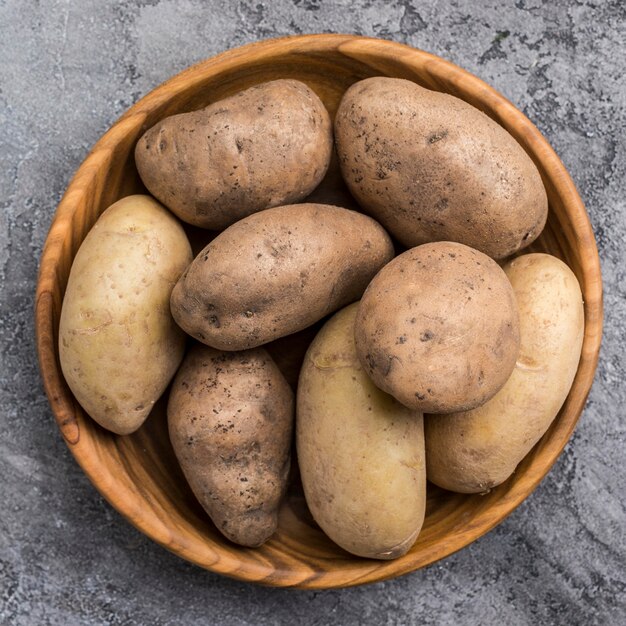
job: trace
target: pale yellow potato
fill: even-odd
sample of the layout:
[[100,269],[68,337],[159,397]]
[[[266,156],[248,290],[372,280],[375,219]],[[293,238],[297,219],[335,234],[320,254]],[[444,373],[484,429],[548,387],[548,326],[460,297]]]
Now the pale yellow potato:
[[190,245],[180,223],[161,205],[148,195],[133,195],[116,202],[103,213],[84,240],[73,262],[62,307],[59,331],[60,362],[64,376],[75,397],[88,414],[102,426],[118,434],[128,434],[139,428],[169,383],[182,359],[185,345],[185,335],[174,322],[169,306],[172,288],[192,258]]
[[296,436],[298,460],[307,504],[316,522],[335,543],[355,555],[379,559],[393,559],[405,554],[415,542],[424,521],[426,497],[423,421],[422,413],[407,408],[377,388],[368,378],[358,360],[354,342],[354,326],[358,302],[339,312],[326,323],[309,348],[301,371],[297,393]]
[[504,269],[513,287],[519,309],[521,348],[514,370],[505,385],[491,400],[474,410],[446,415],[427,415],[425,420],[428,479],[442,488],[464,493],[485,492],[506,480],[550,426],[566,398],[576,373],[581,351],[584,329],[583,301],[579,284],[573,272],[561,260],[546,254],[527,254],[505,264]]

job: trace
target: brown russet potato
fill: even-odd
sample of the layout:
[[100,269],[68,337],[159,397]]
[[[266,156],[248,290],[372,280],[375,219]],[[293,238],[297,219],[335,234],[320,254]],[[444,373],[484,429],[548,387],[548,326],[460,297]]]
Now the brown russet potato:
[[584,331],[584,309],[579,283],[570,268],[557,258],[547,254],[536,253],[521,256],[508,263],[504,269],[513,287],[519,308],[521,345],[515,368],[505,385],[491,400],[474,410],[446,415],[426,416],[427,471],[429,480],[443,488],[464,493],[480,493],[504,482],[547,430],[566,399],[578,367]]
[[359,299],[367,285],[379,269],[393,257],[393,246],[388,235],[378,223],[363,214],[334,206],[313,204],[299,204],[273,208],[247,217],[228,228],[206,246],[184,273],[172,293],[171,308],[177,323],[189,334],[203,343],[222,350],[240,350],[255,347],[306,328],[333,311]]
[[142,180],[150,192],[185,222],[208,229],[221,230],[248,215],[267,208],[301,201],[312,192],[324,177],[330,161],[333,142],[330,117],[319,97],[305,84],[297,80],[281,79],[260,84],[199,110],[167,117],[148,130],[138,141],[135,151],[135,161]]
[[170,437],[176,456],[195,495],[218,529],[230,540],[241,545],[252,547],[261,545],[275,532],[278,522],[278,509],[286,490],[289,467],[294,414],[293,392],[272,360],[264,349],[235,352],[222,352],[196,343],[187,354],[172,386],[167,410]]
[[493,259],[480,252],[462,244],[451,242],[435,242],[410,249],[397,257],[383,268],[370,283],[361,300],[355,326],[355,337],[358,356],[363,366],[376,385],[410,408],[436,413],[444,413],[472,408],[481,404],[494,395],[505,383],[514,367],[519,348],[519,320],[513,290],[504,272]]
[[102,426],[120,435],[129,434],[140,427],[174,375],[183,357],[186,338],[171,316],[169,304],[172,288],[192,259],[191,248],[181,225],[173,215],[151,197],[143,195],[131,195],[120,200],[106,209],[84,239],[72,264],[61,313],[59,331],[59,357],[64,377],[77,400],[89,415]]
[[457,241],[475,248],[497,259],[511,255],[535,240],[544,227],[547,216],[547,196],[537,167],[523,149],[507,131],[475,107],[450,95],[425,89],[410,81],[396,78],[374,77],[355,83],[344,94],[335,118],[335,136],[342,174],[352,194],[367,213],[376,219],[403,244],[410,247],[434,241]]
[[423,417],[421,412],[409,409],[376,387],[366,374],[357,357],[354,339],[354,325],[358,303],[354,303],[334,315],[319,332],[307,352],[300,375],[297,394],[296,436],[298,460],[307,504],[315,520],[329,537],[348,552],[368,558],[394,559],[406,553],[416,540],[424,521],[426,498]]

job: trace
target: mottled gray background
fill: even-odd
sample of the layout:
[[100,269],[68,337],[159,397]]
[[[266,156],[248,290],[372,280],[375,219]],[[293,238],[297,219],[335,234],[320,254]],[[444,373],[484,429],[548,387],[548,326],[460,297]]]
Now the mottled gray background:
[[[0,624],[9,624],[423,624],[626,624],[625,494],[626,490],[623,349],[626,327],[625,246],[626,4],[620,0],[493,0],[320,2],[315,0],[245,1],[154,0],[122,2],[95,0],[0,0],[0,377]],[[213,575],[176,558],[137,532],[103,501],[73,461],[54,424],[40,382],[35,356],[32,311],[38,259],[54,210],[68,182],[94,142],[127,107],[166,78],[198,60],[249,41],[287,34],[332,31],[361,33],[405,42],[448,58],[490,82],[523,110],[547,136],[573,175],[591,215],[604,267],[606,326],[601,362],[590,400],[574,436],[556,466],[532,496],[496,530],[444,562],[394,581],[350,590],[311,593],[265,589]]]

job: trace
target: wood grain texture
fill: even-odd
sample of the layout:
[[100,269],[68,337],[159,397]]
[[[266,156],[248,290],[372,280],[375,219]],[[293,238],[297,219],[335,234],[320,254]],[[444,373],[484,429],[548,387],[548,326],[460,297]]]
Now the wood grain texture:
[[[429,54],[394,42],[343,35],[311,35],[261,42],[223,53],[175,76],[139,101],[100,139],[73,178],[57,210],[42,255],[35,304],[38,356],[45,387],[57,424],[75,458],[102,495],[137,528],[174,553],[205,568],[243,580],[269,585],[320,588],[349,586],[391,578],[428,565],[464,547],[494,527],[531,493],[558,457],[576,425],[592,383],[598,358],[602,328],[602,287],[599,259],[588,216],[572,181],[557,155],[530,121],[487,84],[450,63]],[[585,334],[580,365],[570,393],[557,419],[510,479],[485,496],[453,494],[429,485],[426,521],[417,542],[406,556],[386,563],[353,557],[335,546],[314,523],[306,507],[295,467],[288,496],[281,510],[279,531],[268,543],[254,551],[228,543],[214,527],[193,496],[176,461],[167,436],[164,401],[159,402],[142,428],[131,436],[116,436],[102,429],[83,412],[63,380],[58,360],[57,337],[61,305],[73,257],[97,217],[114,201],[128,194],[144,191],[132,159],[135,142],[146,129],[165,116],[196,109],[257,83],[276,78],[298,78],[315,90],[333,115],[343,92],[353,82],[376,74],[406,78],[423,86],[455,95],[478,107],[508,130],[520,143],[539,167],[548,194],[550,210],[546,231],[530,249],[551,252],[568,263],[580,281],[585,303]],[[303,351],[296,340],[278,342],[271,348],[292,382]],[[206,232],[207,241],[215,234]]]

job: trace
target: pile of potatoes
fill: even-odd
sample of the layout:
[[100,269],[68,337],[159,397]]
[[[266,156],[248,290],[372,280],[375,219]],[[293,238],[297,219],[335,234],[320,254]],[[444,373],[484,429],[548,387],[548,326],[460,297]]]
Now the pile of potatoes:
[[[578,366],[584,328],[582,295],[575,275],[561,260],[546,254],[519,254],[543,231],[549,206],[538,169],[513,137],[479,110],[458,99],[400,79],[377,77],[356,82],[344,95],[333,122],[319,97],[301,81],[280,80],[264,83],[196,111],[167,117],[145,132],[136,145],[135,162],[149,194],[125,197],[106,209],[83,241],[71,269],[61,313],[59,336],[60,361],[66,381],[85,411],[102,426],[122,436],[137,430],[171,382],[167,413],[172,446],[194,494],[225,538],[245,546],[259,546],[276,532],[279,506],[286,492],[294,436],[305,499],[316,522],[333,541],[354,555],[389,560],[409,551],[424,524],[427,482],[462,493],[483,493],[506,480],[551,424],[566,397]],[[295,391],[271,355],[274,342],[324,321],[305,354]],[[335,152],[349,194],[318,192]],[[195,258],[181,222],[220,232]]]

